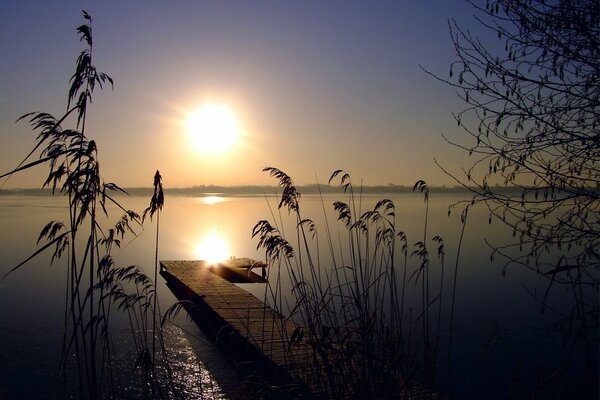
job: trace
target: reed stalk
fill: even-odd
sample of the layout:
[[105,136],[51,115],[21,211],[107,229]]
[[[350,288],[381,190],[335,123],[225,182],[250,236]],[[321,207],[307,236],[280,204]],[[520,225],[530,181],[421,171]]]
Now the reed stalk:
[[452,393],[452,370],[451,366],[452,358],[452,349],[454,325],[454,316],[455,306],[456,292],[460,255],[462,247],[464,235],[466,227],[469,207],[467,205],[461,213],[461,224],[462,226],[457,248],[453,280],[452,294],[451,298],[449,331],[448,346],[448,364],[447,368],[448,378],[448,382],[450,393]]
[[[395,204],[390,199],[382,199],[371,209],[363,211],[362,194],[356,195],[349,175],[340,170],[334,172],[328,182],[337,181],[348,202],[334,201],[333,209],[341,226],[336,235],[328,220],[324,202],[322,207],[325,218],[324,235],[319,237],[319,227],[302,212],[300,196],[291,178],[281,170],[272,167],[264,169],[279,182],[282,192],[277,209],[287,211],[294,223],[293,244],[286,239],[281,213],[274,224],[265,220],[260,221],[253,227],[253,237],[258,239],[258,249],[263,247],[269,268],[269,283],[265,289],[266,299],[276,310],[295,320],[300,326],[291,338],[281,338],[290,342],[288,357],[293,359],[299,355],[293,351],[298,346],[309,351],[313,368],[298,374],[299,381],[311,382],[321,398],[401,398],[409,395],[415,386],[418,369],[423,371],[422,383],[432,384],[431,374],[433,358],[429,348],[430,327],[428,323],[429,293],[427,248],[423,242],[417,242],[415,255],[420,261],[420,266],[411,276],[421,280],[422,310],[416,318],[405,308],[409,258],[406,234],[397,230]],[[283,279],[289,280],[292,290],[291,297],[283,298]],[[419,343],[424,352],[421,362],[417,362],[414,351],[415,343]],[[400,246],[403,265],[399,269],[396,264],[396,245]],[[440,333],[442,308],[438,305],[437,337]],[[420,337],[415,337],[413,328],[418,322],[422,329]],[[330,254],[324,257],[319,253],[325,248]],[[433,300],[441,302],[440,292]],[[319,240],[325,240],[326,246],[319,245]],[[291,301],[292,305],[287,307],[285,301]],[[424,181],[420,188],[426,191]]]
[[[167,392],[162,389],[165,381],[158,373],[157,341],[162,341],[162,331],[157,323],[159,307],[156,293],[159,219],[157,214],[157,233],[154,282],[137,266],[120,267],[116,265],[112,255],[113,247],[119,247],[126,235],[138,235],[133,228],[142,227],[143,219],[135,212],[125,208],[113,197],[113,193],[127,193],[116,184],[104,182],[100,173],[96,143],[87,136],[88,107],[96,88],[114,84],[110,76],[97,71],[93,63],[92,18],[85,10],[82,15],[86,23],[76,28],[84,47],[77,59],[75,73],[71,76],[66,112],[58,118],[43,112],[25,114],[18,120],[27,120],[38,133],[35,146],[13,170],[1,175],[0,179],[40,165],[47,165],[48,175],[42,186],[51,188],[54,195],[63,195],[68,205],[68,222],[51,221],[42,229],[38,241],[40,248],[8,272],[2,279],[18,270],[30,260],[49,249],[53,249],[51,263],[66,255],[66,282],[64,316],[64,333],[62,337],[62,354],[59,365],[59,376],[63,383],[62,390],[65,397],[76,395],[82,399],[115,399],[123,397],[123,388],[116,377],[110,321],[113,309],[120,310],[128,316],[137,359],[135,363],[140,378],[139,387],[143,398],[165,398]],[[111,217],[107,208],[109,203],[124,212],[113,227],[101,227],[99,216]],[[155,179],[155,196],[151,202],[150,215],[162,208],[162,186],[158,170]],[[63,128],[65,124],[73,122],[75,129]],[[75,369],[70,367],[74,355]],[[60,390],[58,384],[55,389],[55,397]],[[166,357],[161,357],[161,363],[165,363]],[[149,320],[153,326],[149,331]]]

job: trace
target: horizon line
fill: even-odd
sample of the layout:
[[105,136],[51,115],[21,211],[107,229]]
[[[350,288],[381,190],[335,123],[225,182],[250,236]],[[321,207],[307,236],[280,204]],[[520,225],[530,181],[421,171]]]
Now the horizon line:
[[[262,185],[258,184],[238,185],[222,185],[208,184],[206,185],[198,185],[183,187],[163,187],[164,192],[174,194],[196,194],[201,195],[230,194],[261,194],[266,193],[273,194],[281,192],[281,187],[277,185]],[[413,193],[414,189],[413,185],[390,184],[390,183],[386,185],[368,185],[356,186],[355,188],[361,192],[374,194],[381,193]],[[339,185],[321,184],[313,183],[311,184],[295,185],[298,190],[301,194],[336,193],[344,193],[343,189]],[[52,188],[6,188],[0,189],[0,195],[32,194],[47,194],[52,193]],[[451,186],[445,185],[428,186],[429,190],[433,192],[469,192],[476,188],[470,188],[458,185]],[[152,186],[132,186],[120,188],[127,193],[122,194],[140,195],[152,193],[154,189]],[[499,186],[497,187],[506,190],[513,190],[517,188]],[[56,188],[56,192],[60,193],[60,189]]]

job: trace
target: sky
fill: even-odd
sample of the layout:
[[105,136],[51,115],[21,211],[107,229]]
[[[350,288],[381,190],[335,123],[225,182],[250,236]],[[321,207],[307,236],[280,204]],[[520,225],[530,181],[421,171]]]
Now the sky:
[[[462,136],[451,115],[464,107],[452,89],[427,75],[419,65],[446,78],[454,57],[447,21],[452,17],[468,28],[477,29],[472,7],[463,0],[385,1],[124,1],[118,0],[88,1],[4,0],[0,4],[0,172],[4,173],[17,165],[34,144],[36,134],[25,122],[15,123],[18,117],[30,111],[43,111],[58,116],[65,111],[67,92],[77,57],[83,46],[74,30],[83,23],[82,8],[93,16],[93,64],[114,79],[115,85],[96,92],[88,116],[87,135],[98,143],[102,177],[123,187],[151,186],[155,170],[160,170],[166,187],[187,187],[197,185],[237,185],[276,184],[261,168],[271,165],[286,171],[297,184],[325,183],[334,170],[345,169],[355,181],[366,185],[411,184],[422,178],[431,185],[454,185],[434,163],[434,158],[454,172],[467,163],[466,155],[447,144],[441,135]],[[240,139],[221,154],[204,154],[192,144],[186,123],[191,112],[206,104],[225,105],[235,117]],[[48,170],[40,169],[11,177],[3,188],[40,187]]]

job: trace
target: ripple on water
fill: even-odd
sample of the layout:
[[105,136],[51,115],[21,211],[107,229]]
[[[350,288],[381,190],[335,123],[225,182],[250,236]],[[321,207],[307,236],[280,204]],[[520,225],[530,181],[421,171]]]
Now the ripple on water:
[[[163,362],[157,362],[157,376],[161,387],[168,390],[171,398],[184,399],[227,399],[222,383],[217,380],[211,370],[214,365],[207,366],[201,358],[207,355],[213,358],[216,351],[206,339],[191,337],[178,326],[167,326],[164,330],[165,353],[168,360],[168,366]],[[137,355],[132,353],[132,343],[131,334],[124,330],[116,344],[115,359],[116,375],[120,377],[121,387],[125,398],[139,398],[144,392],[141,371],[135,369],[135,362]],[[214,363],[219,369],[228,368],[233,369],[223,360]],[[233,371],[228,374],[233,377]],[[197,341],[201,344],[191,343]],[[170,379],[172,385],[168,384]]]
[[185,398],[194,399],[200,398],[207,399],[222,399],[226,398],[222,389],[204,364],[197,356],[196,352],[191,346],[187,337],[177,328],[171,327],[167,333],[168,337],[166,345],[171,362],[173,380],[177,388]]

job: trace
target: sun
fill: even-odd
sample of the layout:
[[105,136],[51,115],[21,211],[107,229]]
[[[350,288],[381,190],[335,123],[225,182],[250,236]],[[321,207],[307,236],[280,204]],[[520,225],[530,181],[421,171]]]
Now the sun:
[[220,104],[210,103],[202,106],[198,109],[188,115],[186,123],[187,130],[190,140],[199,152],[206,154],[218,154],[226,152],[236,144],[239,138],[240,132],[238,121],[235,115],[228,106]]

